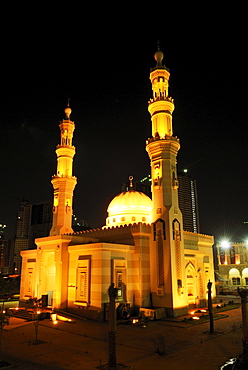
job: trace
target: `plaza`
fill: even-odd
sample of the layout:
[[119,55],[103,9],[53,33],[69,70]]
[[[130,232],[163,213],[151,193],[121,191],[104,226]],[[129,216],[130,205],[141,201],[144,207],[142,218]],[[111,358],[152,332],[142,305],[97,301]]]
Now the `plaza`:
[[[117,361],[135,370],[158,369],[182,370],[187,369],[195,370],[201,368],[201,370],[212,370],[217,369],[229,359],[235,357],[242,352],[242,341],[241,312],[240,308],[225,311],[226,317],[214,321],[215,334],[211,335],[208,333],[209,327],[209,322],[198,324],[185,324],[178,319],[150,321],[147,327],[143,328],[135,325],[118,324],[117,329]],[[91,320],[84,320],[80,318],[74,318],[75,323],[63,322],[59,321],[56,325],[48,319],[40,321],[38,335],[39,344],[34,345],[35,335],[33,322],[28,322],[15,318],[10,318],[10,325],[5,327],[3,331],[3,358],[11,364],[14,369],[83,369],[87,370],[94,369],[108,361],[108,331],[109,327],[107,322],[98,322]],[[158,341],[160,336],[164,336],[166,355],[160,356],[157,352]]]

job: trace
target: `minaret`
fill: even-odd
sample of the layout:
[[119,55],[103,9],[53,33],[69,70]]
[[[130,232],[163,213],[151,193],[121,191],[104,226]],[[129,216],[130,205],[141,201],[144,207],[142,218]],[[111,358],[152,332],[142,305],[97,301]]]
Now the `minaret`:
[[68,106],[64,109],[65,115],[65,119],[62,120],[59,126],[61,139],[60,144],[56,146],[57,162],[57,174],[53,176],[51,181],[54,189],[53,218],[53,224],[49,235],[59,235],[73,232],[71,225],[72,223],[72,210],[73,192],[77,181],[76,177],[72,175],[73,162],[73,158],[75,154],[75,148],[72,144],[73,133],[75,128],[74,122],[70,120],[71,110],[68,101]]
[[150,70],[150,78],[152,85],[153,97],[148,104],[148,110],[151,115],[152,127],[152,138],[147,141],[146,149],[149,155],[151,163],[152,191],[153,208],[152,212],[153,232],[153,238],[151,254],[151,272],[153,276],[152,290],[153,302],[154,306],[165,307],[169,316],[179,315],[186,312],[187,303],[187,299],[185,295],[185,279],[182,214],[179,208],[178,200],[177,161],[177,154],[180,147],[179,139],[173,136],[172,119],[172,115],[174,108],[174,103],[172,98],[168,96],[169,79],[170,75],[169,70],[161,63],[164,56],[159,47],[154,56],[156,61],[156,67]]

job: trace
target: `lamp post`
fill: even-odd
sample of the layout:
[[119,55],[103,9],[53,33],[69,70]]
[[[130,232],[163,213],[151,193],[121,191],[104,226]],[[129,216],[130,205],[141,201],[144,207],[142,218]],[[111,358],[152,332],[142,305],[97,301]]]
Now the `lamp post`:
[[109,307],[109,357],[108,368],[113,370],[117,368],[116,357],[116,315],[115,300],[117,296],[118,290],[117,288],[114,288],[114,283],[112,283],[109,288],[108,290],[109,300],[110,300]]
[[243,333],[242,337],[243,345],[243,357],[245,365],[248,365],[248,332],[247,313],[247,303],[248,289],[240,288],[238,286],[238,293],[241,298],[241,302],[242,318],[242,325]]
[[212,297],[211,292],[212,282],[210,282],[210,279],[207,285],[208,291],[208,307],[210,323],[210,334],[213,334],[214,332],[214,327],[213,316],[212,301]]

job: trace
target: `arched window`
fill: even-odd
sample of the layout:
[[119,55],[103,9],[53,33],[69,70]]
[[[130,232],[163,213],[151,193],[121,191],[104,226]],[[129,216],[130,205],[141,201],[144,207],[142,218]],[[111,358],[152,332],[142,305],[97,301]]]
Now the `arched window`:
[[244,268],[242,272],[243,285],[248,285],[248,268]]
[[142,221],[145,222],[146,222],[146,217],[142,217]]
[[230,269],[229,274],[229,279],[231,280],[231,284],[234,286],[240,285],[241,283],[241,279],[239,270],[235,268],[231,268],[233,269]]
[[132,221],[136,221],[136,217],[133,216],[132,219]]
[[123,217],[122,216],[121,221],[125,221],[125,217]]

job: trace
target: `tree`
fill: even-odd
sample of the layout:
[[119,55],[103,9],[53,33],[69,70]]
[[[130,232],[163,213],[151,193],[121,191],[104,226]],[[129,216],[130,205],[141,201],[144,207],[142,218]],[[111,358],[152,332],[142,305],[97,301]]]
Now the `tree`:
[[7,312],[3,311],[4,312],[0,312],[0,362],[3,361],[2,358],[2,336],[3,328],[4,326],[9,324],[10,313],[9,309]]

